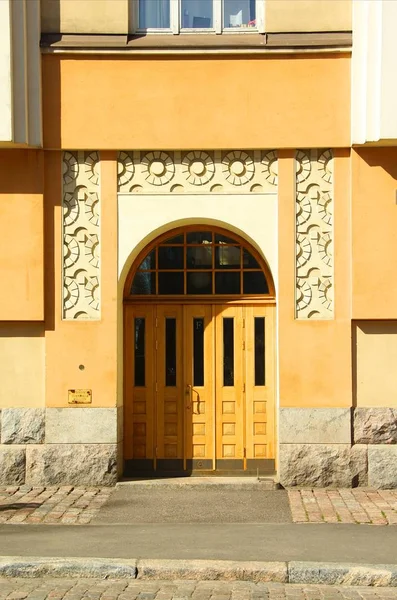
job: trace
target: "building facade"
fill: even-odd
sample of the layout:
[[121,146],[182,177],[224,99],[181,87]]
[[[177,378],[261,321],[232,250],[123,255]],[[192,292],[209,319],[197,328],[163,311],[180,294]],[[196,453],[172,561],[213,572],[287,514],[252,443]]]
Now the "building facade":
[[114,484],[121,476],[227,474],[270,476],[287,486],[397,486],[397,389],[393,360],[397,353],[397,235],[397,114],[393,107],[396,82],[394,25],[397,21],[396,3],[379,0],[111,0],[5,0],[1,1],[0,116],[0,274],[3,292],[0,297],[0,484]]

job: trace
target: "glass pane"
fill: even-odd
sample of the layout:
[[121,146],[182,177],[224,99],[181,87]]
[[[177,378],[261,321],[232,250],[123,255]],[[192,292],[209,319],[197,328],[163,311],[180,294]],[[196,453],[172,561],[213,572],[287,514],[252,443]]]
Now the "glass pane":
[[224,386],[234,386],[234,318],[223,318],[223,359],[224,381]]
[[262,271],[252,272],[246,271],[248,272],[243,272],[243,290],[245,294],[267,294],[269,291],[266,279]]
[[215,234],[215,243],[227,243],[236,244],[236,240],[232,239],[233,238],[226,237],[220,234]]
[[182,272],[172,273],[174,272],[164,272],[158,274],[158,285],[159,287],[158,294],[163,295],[184,294],[184,273]]
[[139,0],[139,29],[149,29],[153,28],[170,29],[170,0]]
[[184,251],[183,247],[175,247],[171,246],[167,247],[162,247],[160,246],[158,250],[158,255],[159,269],[183,269],[184,265]]
[[212,294],[212,272],[187,272],[187,294]]
[[224,0],[224,9],[223,13],[224,17],[223,28],[239,28],[256,27],[256,0]]
[[155,250],[153,250],[144,258],[139,267],[139,270],[151,270],[156,268],[156,254]]
[[187,247],[187,268],[197,268],[212,269],[212,246],[198,246],[194,247]]
[[220,273],[219,272],[215,274],[215,294],[240,294],[240,272]]
[[208,28],[213,28],[213,0],[182,0],[181,5],[181,28],[193,28],[197,29]]
[[221,268],[226,269],[231,268],[233,269],[240,268],[240,255],[241,251],[240,246],[226,246],[222,246],[216,247],[215,264],[215,268]]
[[184,236],[182,233],[181,235],[175,236],[171,238],[169,238],[163,242],[161,243],[164,244],[183,244],[184,242]]
[[255,317],[254,322],[254,329],[255,351],[255,386],[261,386],[265,385],[265,317]]
[[134,386],[145,386],[145,318],[135,318],[135,359]]
[[140,272],[138,271],[135,276],[131,288],[131,294],[136,295],[150,295],[156,293],[156,280],[155,273],[145,272]]
[[202,244],[211,243],[212,241],[212,233],[210,232],[189,232],[191,233],[187,233],[187,243],[190,244]]
[[165,361],[165,379],[167,387],[172,386],[176,386],[176,318],[166,318],[166,335],[165,354],[166,352]]
[[244,248],[243,255],[243,268],[260,268],[260,266],[256,259],[252,256],[252,254],[245,249]]
[[193,386],[204,386],[204,318],[194,318],[193,321]]

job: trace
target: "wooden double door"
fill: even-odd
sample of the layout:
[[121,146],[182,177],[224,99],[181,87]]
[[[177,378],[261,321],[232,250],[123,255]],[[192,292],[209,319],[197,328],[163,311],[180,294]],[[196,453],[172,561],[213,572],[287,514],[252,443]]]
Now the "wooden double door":
[[208,474],[265,474],[274,472],[274,306],[238,305],[185,304],[137,305],[125,305],[125,404],[124,455],[126,476],[155,473],[159,475],[199,473]]

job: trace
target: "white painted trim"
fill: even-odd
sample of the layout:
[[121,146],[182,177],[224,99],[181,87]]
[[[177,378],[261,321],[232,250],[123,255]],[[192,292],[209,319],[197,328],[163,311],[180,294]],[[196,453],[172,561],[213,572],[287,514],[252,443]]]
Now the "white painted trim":
[[171,30],[174,35],[175,35],[179,34],[180,24],[180,5],[179,0],[170,0],[170,20]]
[[263,0],[256,0],[256,30],[260,33],[265,33],[265,1]]
[[213,0],[213,24],[216,34],[222,34],[223,14],[223,0],[221,2],[214,0],[216,1]]
[[0,3],[0,141],[5,142],[12,141],[13,136],[12,117],[12,72],[11,63],[12,59],[11,48],[11,0],[1,0]]
[[26,43],[26,9],[25,0],[18,2],[11,2],[12,23],[11,34],[13,94],[13,140],[18,143],[27,143],[28,132],[27,115],[27,84]]

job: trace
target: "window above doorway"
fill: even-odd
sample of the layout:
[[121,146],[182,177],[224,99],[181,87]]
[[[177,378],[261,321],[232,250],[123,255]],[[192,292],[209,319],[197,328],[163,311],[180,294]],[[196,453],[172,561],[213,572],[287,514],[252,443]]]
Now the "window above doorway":
[[135,32],[158,33],[171,33],[175,34],[184,33],[235,33],[264,32],[264,0],[131,0],[135,12],[133,16]]
[[247,295],[252,296],[272,295],[273,291],[266,268],[261,259],[252,248],[248,248],[241,240],[230,233],[212,229],[198,230],[193,229],[174,231],[174,235],[162,237],[160,241],[146,250],[138,259],[137,264],[126,284],[126,297],[147,296],[232,296],[239,297]]

